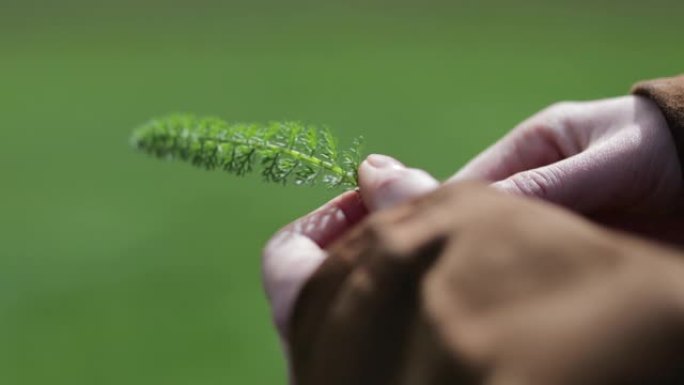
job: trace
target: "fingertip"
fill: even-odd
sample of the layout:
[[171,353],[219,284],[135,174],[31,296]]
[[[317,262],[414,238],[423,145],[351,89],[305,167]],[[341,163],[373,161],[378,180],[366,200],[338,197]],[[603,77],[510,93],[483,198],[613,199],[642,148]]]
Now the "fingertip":
[[426,172],[419,169],[407,168],[402,164],[392,158],[385,156],[371,155],[361,165],[359,169],[359,181],[362,198],[369,210],[373,211],[390,207],[413,197],[421,195],[434,189],[438,186],[438,182]]

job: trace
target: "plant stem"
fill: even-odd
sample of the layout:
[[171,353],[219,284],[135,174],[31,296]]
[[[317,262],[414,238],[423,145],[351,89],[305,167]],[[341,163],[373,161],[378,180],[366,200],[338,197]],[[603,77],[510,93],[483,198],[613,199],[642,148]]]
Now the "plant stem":
[[308,164],[317,168],[322,168],[327,170],[334,174],[339,176],[346,182],[353,185],[356,184],[356,178],[354,174],[345,172],[342,168],[330,162],[321,159],[284,146],[275,144],[258,139],[247,140],[236,138],[218,139],[199,136],[196,138],[202,141],[213,141],[219,143],[224,143],[254,147],[261,149],[266,149],[284,153],[301,162]]

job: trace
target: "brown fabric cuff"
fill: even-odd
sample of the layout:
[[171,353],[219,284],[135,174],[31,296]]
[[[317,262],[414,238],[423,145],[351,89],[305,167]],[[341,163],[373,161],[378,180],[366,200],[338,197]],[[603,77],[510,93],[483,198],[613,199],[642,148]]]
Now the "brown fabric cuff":
[[682,168],[684,171],[684,75],[675,77],[665,78],[639,82],[633,86],[631,93],[649,98],[657,104],[661,110],[670,128],[675,144]]

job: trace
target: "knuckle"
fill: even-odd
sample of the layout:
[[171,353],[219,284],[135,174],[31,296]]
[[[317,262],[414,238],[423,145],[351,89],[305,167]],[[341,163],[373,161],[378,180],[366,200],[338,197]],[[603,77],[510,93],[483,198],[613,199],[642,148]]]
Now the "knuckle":
[[549,163],[581,152],[588,144],[587,125],[583,117],[586,111],[586,102],[563,101],[552,105],[522,124],[520,134],[524,143],[536,143],[544,148],[548,149],[547,154],[550,158]]
[[545,109],[544,112],[551,113],[562,113],[566,111],[573,110],[579,106],[580,102],[574,101],[560,101],[552,104]]
[[568,123],[568,118],[571,114],[569,112],[572,108],[573,102],[557,102],[547,107],[532,117],[521,124],[519,128],[522,135],[526,137],[530,140],[534,140],[540,137],[554,137],[557,133],[562,132]]
[[558,178],[551,172],[543,172],[539,170],[530,170],[515,175],[511,179],[511,183],[516,191],[523,195],[535,197],[546,200],[550,200],[552,197],[552,188],[558,182]]
[[558,130],[562,129],[569,121],[571,117],[575,115],[575,113],[581,104],[580,102],[570,101],[560,101],[562,102],[557,102],[551,105],[538,114],[539,122],[546,122],[547,129]]

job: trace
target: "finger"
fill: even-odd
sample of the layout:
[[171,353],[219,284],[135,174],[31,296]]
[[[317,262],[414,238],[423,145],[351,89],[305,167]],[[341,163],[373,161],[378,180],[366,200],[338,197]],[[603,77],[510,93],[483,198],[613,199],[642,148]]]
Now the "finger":
[[365,214],[365,208],[357,192],[351,191],[339,196],[318,209],[286,226],[272,237],[264,248],[262,262],[262,273],[265,290],[270,303],[275,323],[279,331],[283,333],[290,315],[293,304],[303,284],[321,264],[327,255],[324,247],[342,234],[350,227],[359,221]]
[[362,219],[368,213],[358,191],[347,191],[323,205],[309,214],[297,220],[286,226],[283,230],[289,231],[301,234],[309,238],[322,248],[326,247],[343,233],[350,227]]
[[[369,210],[377,210],[391,206],[405,200],[428,192],[436,188],[439,183],[427,173],[421,170],[407,168],[398,161],[390,157],[382,155],[370,155],[361,165],[359,169],[360,192]],[[330,293],[335,291],[336,284],[341,283],[343,279],[350,270],[355,262],[341,259],[334,261],[328,261],[312,280],[308,281],[309,292],[317,293],[315,298],[329,298]],[[325,308],[325,301],[321,305],[313,306],[319,311]],[[305,328],[308,334],[313,329],[314,325]],[[291,306],[291,296],[288,296],[288,306]],[[351,245],[358,244],[354,242],[347,243]],[[321,261],[326,257],[319,257]],[[304,299],[306,303],[312,301]],[[314,317],[315,322],[319,321]],[[320,261],[316,266],[320,266]]]
[[[587,213],[596,210],[609,211],[620,206],[625,203],[625,191],[620,186],[628,186],[633,183],[630,162],[622,155],[613,151],[608,151],[599,146],[580,154],[546,166],[514,174],[510,177],[492,184],[497,189],[522,195],[541,199],[558,204],[577,211]],[[609,184],[603,183],[607,178],[614,182]]]
[[406,200],[426,193],[433,190],[439,185],[438,181],[423,170],[406,167],[396,159],[383,155],[374,154],[367,157],[359,167],[359,180],[360,190],[364,201],[370,211],[374,211],[387,208]]
[[450,182],[473,180],[477,180],[493,182],[504,179],[516,173],[548,165],[579,152],[576,141],[571,140],[563,135],[570,111],[575,107],[564,104],[547,109],[522,123],[493,145],[469,162],[458,172],[447,181]]
[[310,276],[326,257],[326,252],[309,238],[301,234],[286,231],[278,234],[270,241],[263,254],[263,279],[266,293],[270,303],[275,324],[281,333],[285,330],[286,325],[294,299],[308,276]]

